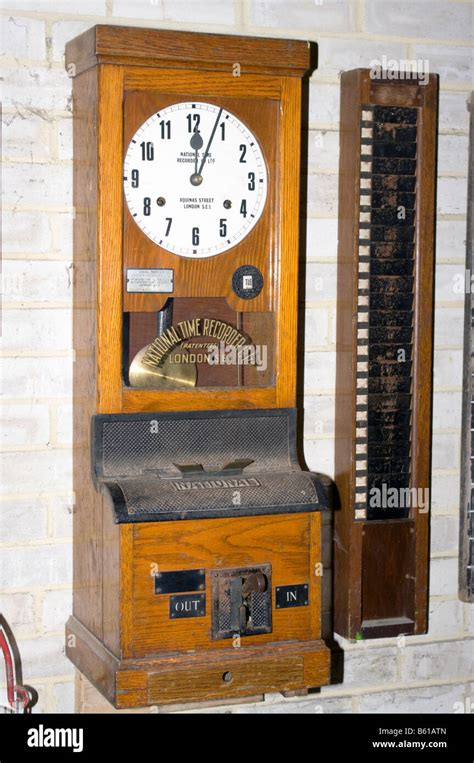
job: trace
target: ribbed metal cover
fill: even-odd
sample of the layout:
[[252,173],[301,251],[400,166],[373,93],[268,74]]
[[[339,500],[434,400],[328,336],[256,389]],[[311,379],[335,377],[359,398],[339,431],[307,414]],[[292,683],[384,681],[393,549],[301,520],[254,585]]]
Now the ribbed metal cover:
[[262,416],[254,413],[253,415],[189,418],[166,418],[156,415],[144,420],[127,420],[105,421],[103,427],[102,464],[97,465],[103,477],[122,475],[127,476],[138,475],[148,468],[163,471],[177,471],[172,464],[201,464],[206,472],[216,472],[221,470],[225,464],[238,459],[251,459],[254,463],[246,467],[246,473],[264,468],[271,470],[290,466],[289,433],[289,416]]
[[250,411],[226,411],[105,415],[94,417],[92,423],[92,466],[96,484],[109,493],[113,500],[116,522],[136,522],[314,511],[328,507],[328,479],[301,470],[297,460],[295,437],[296,412],[292,409]]
[[282,474],[260,474],[256,477],[245,477],[217,479],[182,480],[130,479],[117,482],[123,494],[129,515],[178,513],[195,514],[205,512],[209,517],[223,511],[236,516],[248,509],[261,509],[279,507],[302,507],[318,503],[318,494],[309,474],[298,472]]

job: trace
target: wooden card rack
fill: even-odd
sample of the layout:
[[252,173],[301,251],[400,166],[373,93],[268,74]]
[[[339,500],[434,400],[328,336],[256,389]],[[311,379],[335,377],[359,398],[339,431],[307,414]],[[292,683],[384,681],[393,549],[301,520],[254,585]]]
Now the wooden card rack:
[[433,298],[437,93],[437,75],[417,79],[377,77],[367,68],[345,72],[341,79],[341,116],[337,333],[337,399],[335,472],[341,507],[335,514],[335,632],[348,638],[373,638],[426,632],[427,624],[429,501],[431,445]]

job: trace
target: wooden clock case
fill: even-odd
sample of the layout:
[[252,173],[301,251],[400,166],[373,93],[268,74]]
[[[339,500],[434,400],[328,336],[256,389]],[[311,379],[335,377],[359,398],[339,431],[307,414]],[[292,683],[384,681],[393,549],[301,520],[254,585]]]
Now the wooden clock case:
[[[102,26],[96,26],[66,45],[66,65],[73,79],[74,131],[74,494],[74,606],[67,628],[67,655],[117,709],[198,700],[225,700],[277,691],[302,692],[329,682],[329,651],[320,637],[321,582],[320,511],[158,522],[116,522],[109,495],[97,491],[91,478],[90,423],[94,416],[171,412],[283,410],[294,409],[296,402],[300,124],[302,79],[312,67],[312,50],[307,42]],[[123,199],[123,152],[135,129],[151,112],[175,101],[195,98],[219,104],[233,110],[256,134],[265,153],[269,174],[269,192],[263,217],[245,240],[223,255],[197,260],[177,257],[156,246],[133,224]],[[161,309],[166,297],[125,292],[124,270],[148,263],[159,252],[160,262],[175,269],[175,297],[194,300],[194,313],[208,297],[225,298],[227,305],[251,322],[253,311],[275,313],[273,374],[266,385],[235,384],[215,389],[135,389],[123,383],[122,331],[124,313],[147,313]],[[210,597],[204,617],[171,622],[167,617],[168,597],[156,597],[149,569],[155,561],[165,570],[205,569],[207,590],[212,569],[271,563],[273,585],[309,582],[308,606],[273,611],[272,632],[242,637],[240,643],[210,638]],[[229,277],[239,264],[255,264],[263,274],[265,286],[251,306],[229,289]]]

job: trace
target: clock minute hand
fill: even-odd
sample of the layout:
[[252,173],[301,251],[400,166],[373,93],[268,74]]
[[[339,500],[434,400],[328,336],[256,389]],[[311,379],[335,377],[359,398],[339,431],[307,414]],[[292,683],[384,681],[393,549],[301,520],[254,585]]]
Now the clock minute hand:
[[223,109],[222,107],[219,111],[211,133],[208,143],[197,174],[202,176],[202,171],[211,145],[222,113]]

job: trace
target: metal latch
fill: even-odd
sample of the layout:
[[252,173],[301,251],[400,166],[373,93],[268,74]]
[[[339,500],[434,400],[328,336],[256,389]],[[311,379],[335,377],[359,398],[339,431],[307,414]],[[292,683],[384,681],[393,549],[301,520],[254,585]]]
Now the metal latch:
[[271,632],[272,624],[271,581],[271,565],[262,565],[257,567],[215,570],[211,573],[212,587],[212,635],[214,639],[227,638],[237,635],[252,635]]

